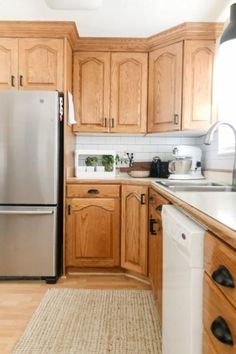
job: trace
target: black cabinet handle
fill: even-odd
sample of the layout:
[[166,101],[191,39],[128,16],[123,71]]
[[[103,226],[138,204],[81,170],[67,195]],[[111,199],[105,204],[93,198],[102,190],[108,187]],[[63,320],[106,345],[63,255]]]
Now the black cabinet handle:
[[158,223],[156,219],[151,218],[149,221],[149,231],[151,235],[157,235],[156,229],[155,231],[154,229],[154,225]]
[[173,121],[174,125],[178,125],[179,123],[179,115],[178,114],[174,114],[174,118]]
[[90,194],[99,194],[99,190],[95,189],[89,189],[88,192]]
[[212,277],[214,281],[222,286],[226,287],[233,288],[235,287],[234,280],[231,274],[227,268],[225,266],[221,265],[212,273]]
[[213,334],[219,341],[228,345],[233,346],[234,344],[231,332],[226,322],[223,317],[219,316],[212,322],[211,326],[211,330]]
[[145,194],[141,194],[141,204],[144,205],[145,203]]
[[104,121],[104,127],[107,127],[107,118],[105,116]]
[[20,86],[23,86],[23,77],[24,76],[20,75]]
[[11,75],[11,86],[14,87],[15,87],[15,76],[13,75]]

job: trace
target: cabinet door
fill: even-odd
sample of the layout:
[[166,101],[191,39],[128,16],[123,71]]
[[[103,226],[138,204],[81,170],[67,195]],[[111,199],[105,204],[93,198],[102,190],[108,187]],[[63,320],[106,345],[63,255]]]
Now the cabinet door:
[[27,39],[19,39],[19,89],[26,90],[54,90],[63,91],[63,40],[59,39]]
[[154,51],[150,53],[149,66],[149,104],[148,109],[149,113],[148,117],[148,132],[155,132],[179,130],[181,125],[181,109],[182,87],[182,64],[183,46],[182,42],[180,42]]
[[0,41],[0,89],[6,90],[7,89],[16,89],[18,84],[17,82],[18,70],[18,39],[8,38],[1,38]]
[[79,198],[68,200],[70,211],[67,220],[66,265],[74,267],[109,267],[118,266],[120,263],[120,243],[119,239],[120,235],[119,220],[119,199],[101,198]]
[[130,270],[143,275],[147,275],[147,229],[148,207],[147,203],[148,191],[148,187],[133,185],[128,185],[126,186],[122,186],[122,218],[121,241],[121,266],[126,269]]
[[102,53],[94,52],[80,53],[76,52],[74,56],[73,91],[77,125],[73,130],[84,132],[107,132],[109,128],[109,110],[110,88],[110,53],[100,52]]
[[151,189],[149,196],[149,277],[152,285],[155,301],[156,299],[157,308],[160,320],[162,319],[162,277],[163,269],[162,262],[163,258],[162,253],[163,238],[162,225],[161,214],[162,206],[169,203],[169,201]]
[[139,133],[146,132],[147,110],[147,53],[111,53],[111,90],[110,113],[110,128],[112,132]]
[[184,68],[183,93],[182,130],[206,130],[214,123],[215,119],[213,96],[213,69],[214,63],[215,41],[211,40],[186,40],[184,44]]

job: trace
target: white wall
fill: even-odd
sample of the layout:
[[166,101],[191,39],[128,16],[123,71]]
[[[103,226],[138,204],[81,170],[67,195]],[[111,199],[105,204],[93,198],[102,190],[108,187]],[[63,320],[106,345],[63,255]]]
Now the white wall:
[[179,144],[192,145],[198,144],[199,139],[194,137],[169,137],[165,136],[161,137],[151,136],[142,136],[138,137],[132,136],[76,136],[76,149],[92,149],[105,150],[103,149],[115,150],[117,153],[132,152],[134,153],[134,161],[151,161],[154,156],[159,156],[163,161],[170,160],[172,157],[171,152],[174,146]]

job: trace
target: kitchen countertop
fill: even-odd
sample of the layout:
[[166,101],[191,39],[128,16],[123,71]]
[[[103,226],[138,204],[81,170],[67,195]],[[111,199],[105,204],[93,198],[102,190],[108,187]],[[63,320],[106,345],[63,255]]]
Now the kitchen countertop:
[[166,181],[166,179],[150,178],[133,178],[126,174],[121,174],[111,179],[89,179],[69,178],[66,183],[77,183],[81,184],[96,183],[107,183],[111,184],[118,183],[128,184],[130,183],[139,185],[144,184],[151,186],[158,192],[168,199],[174,204],[202,224],[207,229],[213,232],[226,242],[235,248],[236,248],[236,192],[179,192],[170,190],[165,187],[154,183],[157,181]]

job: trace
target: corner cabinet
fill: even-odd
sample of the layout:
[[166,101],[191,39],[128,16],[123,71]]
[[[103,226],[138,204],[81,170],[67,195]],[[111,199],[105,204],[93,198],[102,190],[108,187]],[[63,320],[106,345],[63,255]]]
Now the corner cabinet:
[[74,88],[73,90],[77,124],[74,130],[80,132],[98,132],[129,133],[142,133],[146,132],[147,111],[147,53],[129,53],[87,52],[81,53],[77,51],[74,55]]
[[162,319],[162,287],[163,259],[162,251],[163,247],[162,217],[161,216],[162,206],[171,203],[153,189],[150,187],[149,196],[149,252],[148,256],[149,260],[149,276],[153,292],[154,297],[159,315],[160,323]]
[[64,52],[63,39],[37,38],[0,38],[0,89],[9,90],[7,89],[32,90],[54,90],[63,91],[63,58]]
[[215,119],[213,96],[213,73],[215,46],[215,40],[186,40],[175,43],[163,48],[155,50],[150,53],[149,62],[149,97],[148,110],[149,114],[148,125],[148,132],[158,132],[180,130],[206,130],[214,123]]
[[151,132],[158,132],[180,130],[181,126],[180,117],[181,119],[181,105],[182,73],[183,42],[179,42],[164,48],[158,49],[150,53],[149,60],[149,84],[148,131]]
[[122,216],[121,221],[122,225],[121,232],[121,266],[126,269],[147,276],[147,252],[148,248],[147,241],[148,209],[148,187],[137,185],[122,185],[122,195],[121,212]]
[[66,267],[76,268],[77,267],[112,267],[120,265],[120,186],[116,185],[67,185],[67,214],[66,237]]

